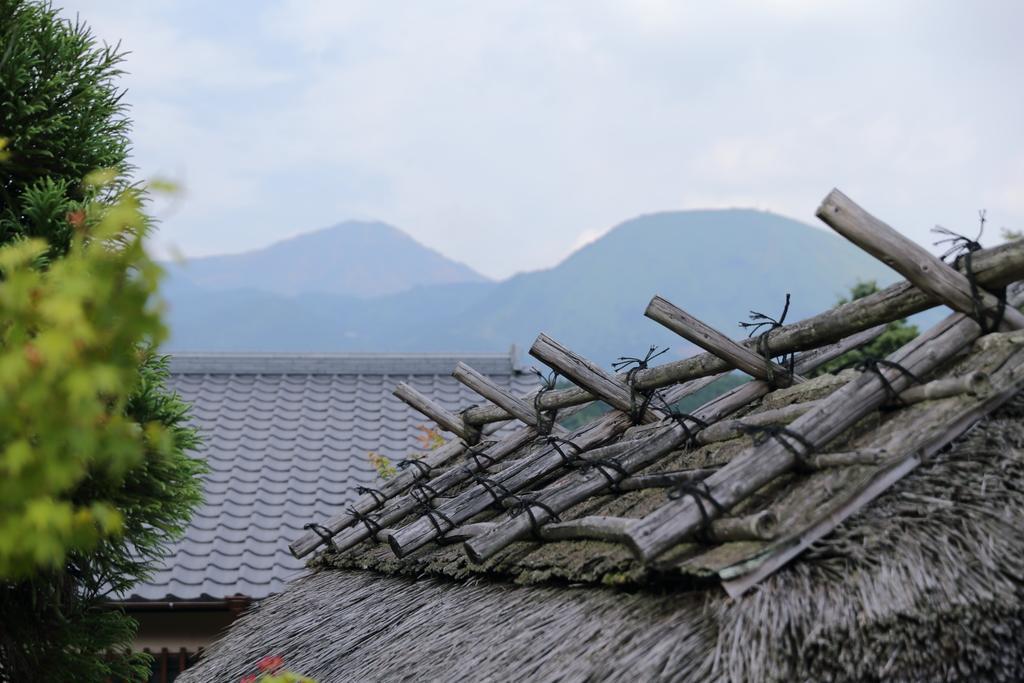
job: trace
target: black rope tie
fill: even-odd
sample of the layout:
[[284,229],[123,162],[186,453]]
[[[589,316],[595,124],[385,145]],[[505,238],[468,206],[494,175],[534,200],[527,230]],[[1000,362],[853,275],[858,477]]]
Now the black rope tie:
[[979,231],[977,236],[972,239],[940,226],[933,228],[931,232],[947,236],[933,243],[934,245],[949,244],[947,251],[941,256],[942,261],[955,254],[954,265],[963,258],[964,269],[970,288],[974,318],[981,328],[982,335],[997,331],[1004,318],[1006,306],[1006,296],[1005,287],[996,292],[997,304],[995,310],[988,309],[983,300],[984,291],[979,285],[973,265],[973,254],[983,248],[979,241],[983,233],[986,221],[986,213],[983,209],[979,214]]
[[483,451],[484,450],[472,446],[467,448],[468,454],[468,458],[473,460],[479,470],[483,470],[496,464],[497,460]]
[[569,467],[577,469],[582,472],[586,472],[591,470],[595,470],[608,482],[608,487],[614,492],[620,492],[619,485],[621,481],[630,476],[629,472],[625,470],[621,463],[611,459],[603,458],[595,458],[591,459],[577,458]]
[[303,529],[311,531],[320,538],[321,542],[323,543],[332,550],[336,549],[333,539],[334,534],[328,529],[322,525],[315,523],[308,523],[303,526]]
[[353,507],[349,507],[347,511],[348,513],[365,526],[371,537],[375,541],[379,541],[378,534],[383,528],[378,522],[367,514],[361,512]]
[[421,503],[428,502],[429,500],[438,496],[439,492],[431,486],[421,481],[417,480],[410,486],[409,495],[417,501]]
[[[419,502],[418,508],[420,513],[423,514],[435,529],[438,535],[437,542],[440,543],[443,536],[450,531],[459,526],[445,514],[436,508],[432,507],[426,499],[417,499]],[[448,527],[447,529],[443,528],[438,520],[445,523]]]
[[555,424],[557,413],[557,409],[550,410],[546,416],[541,406],[541,401],[544,394],[555,389],[558,377],[557,371],[551,371],[546,377],[541,371],[536,368],[531,368],[531,372],[537,375],[541,383],[541,387],[534,396],[533,403],[536,419],[536,430],[540,435],[545,435],[549,434]]
[[[558,454],[562,460],[564,465],[571,466],[578,458],[583,449],[570,440],[555,436],[546,436],[545,443],[554,449]],[[574,452],[568,455],[562,448],[562,444],[572,448]]]
[[713,496],[706,482],[686,482],[668,492],[668,498],[674,500],[680,500],[686,497],[693,498],[701,515],[701,524],[694,536],[705,542],[709,542],[707,531],[713,520],[705,504],[709,503],[718,515],[724,515],[725,509]]
[[[697,435],[699,431],[709,426],[707,422],[693,415],[680,411],[668,403],[660,393],[656,393],[655,395],[662,405],[667,418],[675,421],[684,431],[686,440],[684,447],[688,448],[697,444]],[[693,422],[696,427],[695,429],[691,428],[687,421]]]
[[421,477],[428,477],[433,469],[426,463],[419,459],[411,458],[399,460],[397,465],[398,469],[406,469],[413,467],[418,471]]
[[[739,428],[743,433],[751,435],[756,446],[763,443],[769,438],[773,438],[789,452],[793,455],[799,465],[803,468],[809,470],[814,468],[808,459],[817,449],[805,436],[780,425],[744,425]],[[798,449],[797,444],[803,448]]]
[[635,386],[635,376],[639,371],[648,369],[649,362],[668,351],[668,347],[658,350],[658,346],[652,345],[643,358],[633,357],[620,357],[612,364],[612,368],[617,372],[630,368],[627,372],[626,381],[630,389],[630,416],[634,425],[640,424],[652,399],[653,390],[641,391]]
[[358,486],[354,488],[358,495],[370,495],[373,497],[375,505],[378,507],[382,506],[388,498],[379,490],[371,487],[363,486]]
[[[436,497],[440,494],[430,485],[418,480],[410,486],[409,495],[418,503],[417,507],[420,513],[426,517],[438,533],[437,543],[441,542],[440,537],[458,526],[448,516],[430,504],[431,499]],[[438,518],[449,526],[446,530],[440,526]]]
[[882,367],[896,370],[916,384],[923,384],[923,380],[899,363],[885,359],[869,357],[840,368],[840,370],[850,367],[861,372],[870,372],[878,377],[889,399],[900,406],[906,405],[899,393],[892,385],[889,379],[882,371]]
[[[764,328],[768,328],[758,334],[757,343],[757,349],[766,362],[767,378],[770,384],[775,382],[774,370],[772,366],[773,355],[769,343],[769,335],[775,330],[783,326],[790,307],[791,296],[789,292],[785,296],[784,308],[778,319],[754,310],[749,311],[749,318],[751,322],[740,322],[739,327],[749,330],[748,338],[752,337]],[[787,367],[790,378],[794,375],[795,353],[789,353],[788,358],[784,355],[781,359],[781,364]]]
[[530,521],[532,535],[539,540],[542,538],[540,532],[541,523],[537,518],[532,508],[535,507],[539,508],[549,515],[549,522],[560,522],[562,521],[557,512],[545,503],[535,500],[526,499],[519,496],[513,496],[514,504],[509,508],[508,513],[509,517],[513,518],[525,512],[528,516]]
[[492,498],[492,505],[500,509],[504,500],[513,496],[512,492],[500,483],[488,477],[477,474],[473,478],[474,482],[481,486]]

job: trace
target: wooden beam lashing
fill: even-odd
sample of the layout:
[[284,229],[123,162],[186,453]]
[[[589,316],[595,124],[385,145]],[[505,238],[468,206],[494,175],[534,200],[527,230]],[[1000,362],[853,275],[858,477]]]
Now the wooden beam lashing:
[[[611,375],[595,364],[563,346],[545,334],[540,334],[530,349],[530,354],[572,381],[619,410],[631,414],[638,409],[643,401],[626,383]],[[637,416],[641,422],[654,422],[665,416],[662,412],[649,408]]]
[[[565,467],[564,450],[574,451],[573,447],[549,445],[541,448],[519,466],[501,472],[491,479],[513,495],[526,487]],[[578,428],[565,436],[582,453],[606,443],[632,426],[630,417],[620,411],[614,411],[593,422]],[[468,488],[453,499],[439,507],[439,511],[456,524],[461,524],[494,504],[493,495],[481,485]],[[403,557],[438,537],[437,529],[428,519],[419,518],[398,530],[387,540],[397,557]],[[663,394],[667,403],[672,404],[710,384],[716,378],[706,377],[667,388]],[[739,409],[740,405],[723,403],[720,409],[725,411]]]
[[[380,495],[386,500],[398,495],[416,481],[425,477],[430,470],[442,466],[465,452],[465,444],[460,441],[451,441],[427,453],[421,461],[427,468],[411,467],[400,471],[393,477],[381,483],[377,492],[360,496],[350,508],[359,514],[364,515],[380,509],[382,505]],[[310,530],[288,545],[291,553],[297,558],[303,558],[325,542],[319,535]],[[322,527],[332,534],[336,534],[357,522],[356,516],[347,511],[333,516],[322,523]],[[490,425],[487,430],[494,429],[497,425]],[[337,538],[333,539],[337,546]]]
[[[548,447],[540,451],[529,459],[496,475],[492,478],[513,493],[564,467],[564,461],[554,448]],[[754,381],[744,384],[710,401],[698,410],[698,418],[710,422],[729,414],[771,391],[767,383]],[[606,442],[629,427],[632,423],[625,414],[615,411],[568,434],[567,438],[585,451]],[[820,349],[797,357],[795,367],[797,373],[810,372],[829,360],[876,338],[885,328],[880,326],[863,332]],[[459,494],[455,499],[440,506],[440,511],[457,524],[461,524],[484,510],[494,502],[491,495],[480,486],[474,486]],[[397,530],[387,541],[399,558],[421,547],[438,536],[437,531],[431,521],[420,518]],[[665,388],[664,394],[665,402],[671,405],[711,384],[718,377],[708,376]],[[581,501],[591,494],[595,478],[589,478],[574,492]],[[528,524],[524,529],[516,529],[511,533],[530,533]],[[368,537],[357,527],[351,531],[363,538]],[[596,475],[598,490],[604,479]],[[389,519],[380,523],[389,525],[398,519]],[[500,450],[504,442],[494,448]],[[575,405],[568,410],[579,409]],[[510,522],[521,520],[522,516]]]
[[[536,520],[545,521],[551,518],[545,511],[535,511],[533,519],[526,515],[520,515],[496,526],[492,531],[465,543],[466,552],[475,562],[486,560],[511,543],[533,534]],[[752,381],[735,388],[706,403],[694,412],[695,417],[705,422],[714,422],[772,391],[771,386],[764,381]],[[592,472],[575,474],[571,484],[545,493],[541,500],[547,507],[559,513],[584,500],[608,489],[610,481],[599,473]],[[632,446],[633,442],[626,442],[627,446],[616,458],[618,465],[626,472],[635,473],[673,451],[672,439],[680,438],[682,430],[673,423],[672,431],[662,431],[638,448]],[[794,365],[797,372],[810,372],[837,355],[866,343],[877,336],[881,330],[877,328],[870,333],[863,333],[850,340],[843,340],[820,352],[806,354],[797,358]],[[666,389],[665,401],[670,405],[710,382],[704,380],[695,380],[690,383]],[[657,443],[668,439],[668,445]]]
[[444,430],[456,435],[468,444],[475,444],[480,439],[480,430],[464,422],[460,417],[452,413],[408,384],[401,382],[393,392],[395,396],[435,422]]
[[1002,307],[996,296],[979,287],[977,291],[977,303],[968,278],[863,209],[835,188],[824,200],[815,214],[841,235],[894,269],[919,288],[955,310],[970,316],[976,316],[978,303],[986,314],[997,317],[997,311],[1002,308],[1001,318],[1009,329],[1024,329],[1024,314],[1011,307]]
[[644,315],[666,327],[704,350],[714,354],[734,367],[758,379],[769,382],[777,386],[787,386],[799,378],[791,378],[787,369],[733,340],[660,296],[654,296],[648,305]]
[[[798,463],[798,457],[780,439],[768,438],[763,442],[744,451],[703,482],[707,487],[706,493],[718,505],[699,504],[689,497],[671,501],[631,525],[628,532],[629,544],[640,558],[646,561],[658,556],[705,524],[707,518],[716,516],[743,501],[761,487],[790,470]],[[866,415],[885,404],[891,391],[903,391],[911,381],[909,376],[895,369],[879,366],[878,373],[866,372],[815,404],[814,409],[797,418],[788,428],[819,450],[833,439]],[[887,360],[897,364],[917,377],[924,377],[977,338],[980,328],[971,317],[957,313],[948,317],[889,356]],[[1019,303],[1018,297],[1011,297],[1011,306]]]

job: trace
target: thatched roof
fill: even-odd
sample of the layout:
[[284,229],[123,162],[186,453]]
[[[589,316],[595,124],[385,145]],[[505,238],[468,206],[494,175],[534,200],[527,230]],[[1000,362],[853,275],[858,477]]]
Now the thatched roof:
[[[289,547],[297,557],[322,549],[313,573],[259,608],[236,627],[188,680],[229,680],[265,654],[282,654],[295,668],[326,680],[432,679],[851,680],[1015,679],[1024,674],[1024,638],[1020,634],[1024,496],[1019,487],[1024,451],[1024,398],[995,414],[1024,388],[1024,286],[997,297],[991,292],[1024,278],[1024,246],[970,253],[965,262],[944,264],[834,191],[818,211],[826,222],[906,275],[909,281],[788,326],[758,313],[767,330],[759,338],[737,343],[658,296],[645,313],[709,353],[650,367],[655,350],[608,372],[542,333],[529,352],[577,386],[514,397],[465,365],[452,373],[490,403],[451,412],[405,384],[394,393],[459,437],[327,519],[314,520]],[[824,363],[877,337],[886,323],[940,302],[957,311],[884,358],[868,358],[853,368],[809,379]],[[755,378],[683,415],[677,403],[735,367]],[[552,408],[573,409],[599,398],[615,410],[573,430],[553,424]],[[522,424],[501,438],[486,430],[511,418]]]
[[323,681],[414,680],[582,680],[859,681],[1020,680],[1024,674],[1024,489],[1024,397],[1020,397],[933,458],[786,568],[737,601],[727,597],[718,586],[614,588],[561,583],[527,586],[476,578],[466,581],[384,575],[373,571],[337,570],[325,565],[244,616],[228,634],[182,681],[229,681],[252,672],[253,663],[266,654],[283,654],[292,668]]

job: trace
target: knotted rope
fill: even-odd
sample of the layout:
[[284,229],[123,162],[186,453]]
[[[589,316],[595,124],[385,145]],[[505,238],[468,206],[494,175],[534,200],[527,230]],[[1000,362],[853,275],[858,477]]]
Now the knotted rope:
[[880,358],[869,357],[841,366],[839,371],[851,367],[860,372],[870,372],[876,375],[881,382],[884,390],[890,400],[901,406],[906,405],[899,393],[892,385],[888,377],[882,372],[881,368],[890,368],[896,370],[916,384],[923,384],[923,380],[911,371],[897,362]]
[[[659,350],[656,345],[651,345],[643,358],[635,357],[619,357],[611,366],[617,373],[627,368],[626,382],[630,389],[630,416],[634,425],[641,422],[653,395],[653,390],[641,391],[635,386],[635,376],[637,372],[648,368],[649,362],[667,352],[669,347]],[[641,399],[639,405],[637,401],[638,397]]]
[[379,490],[375,488],[364,486],[356,486],[355,490],[358,495],[371,495],[375,501],[375,506],[380,507],[386,502],[387,498],[385,494]]
[[[773,438],[789,452],[793,455],[799,465],[806,470],[814,469],[809,457],[816,451],[816,447],[804,436],[794,431],[779,425],[742,425],[739,430],[753,437],[755,445],[763,444],[768,438]],[[797,443],[803,450],[797,447]]]
[[983,291],[978,282],[973,263],[973,254],[983,248],[979,241],[984,231],[986,220],[986,212],[982,209],[979,213],[979,231],[976,237],[972,239],[948,229],[938,226],[932,229],[933,233],[945,235],[944,239],[937,240],[933,245],[950,244],[947,250],[941,257],[942,261],[955,254],[954,264],[963,259],[965,274],[969,282],[973,311],[972,316],[981,328],[982,335],[996,331],[1002,323],[1006,306],[1005,288],[995,294],[998,302],[994,311],[985,306],[982,296]]
[[[767,328],[757,337],[757,347],[759,352],[765,360],[766,364],[767,380],[772,384],[776,383],[772,361],[773,357],[769,344],[769,336],[774,330],[783,326],[790,307],[791,299],[790,293],[786,293],[784,306],[781,314],[778,319],[754,310],[749,311],[749,318],[751,322],[740,322],[739,327],[749,330],[748,338],[752,337],[763,328]],[[788,357],[784,356],[780,360],[785,367],[788,363],[789,378],[793,377],[795,354],[790,353]]]
[[557,371],[551,371],[546,377],[541,371],[536,368],[531,368],[531,372],[537,375],[541,383],[541,387],[534,396],[533,403],[536,419],[536,430],[540,435],[545,435],[549,434],[555,423],[557,415],[557,409],[551,409],[546,416],[541,406],[542,398],[544,394],[555,389],[558,377]]
[[324,526],[317,523],[308,523],[303,526],[303,530],[309,530],[316,534],[320,539],[329,549],[334,550],[336,549],[333,539],[334,534]]
[[711,524],[713,519],[705,505],[706,501],[719,516],[725,514],[725,509],[713,496],[706,482],[700,482],[686,482],[668,491],[667,495],[669,499],[678,500],[688,497],[692,498],[696,504],[701,517],[701,523],[695,534],[696,538],[706,543],[710,541],[707,535],[707,531]]

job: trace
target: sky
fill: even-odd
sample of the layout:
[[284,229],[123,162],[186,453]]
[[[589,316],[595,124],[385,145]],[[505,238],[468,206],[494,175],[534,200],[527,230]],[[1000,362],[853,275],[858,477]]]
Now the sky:
[[548,267],[624,220],[645,213],[678,209],[750,207],[773,211],[814,224],[814,210],[833,186],[921,244],[931,244],[935,224],[974,234],[979,208],[988,210],[987,244],[998,242],[1000,227],[1024,229],[1024,40],[1024,2],[735,0],[711,2],[656,0],[358,2],[354,1],[54,0],[68,17],[81,16],[101,39],[127,49],[123,82],[134,123],[134,159],[141,177],[174,179],[185,189],[180,198],[156,207],[163,223],[156,244],[161,253],[191,256],[244,251],[349,219],[378,219],[399,227],[415,239],[494,278]]

